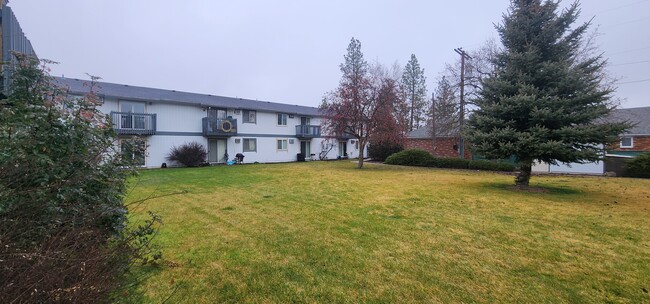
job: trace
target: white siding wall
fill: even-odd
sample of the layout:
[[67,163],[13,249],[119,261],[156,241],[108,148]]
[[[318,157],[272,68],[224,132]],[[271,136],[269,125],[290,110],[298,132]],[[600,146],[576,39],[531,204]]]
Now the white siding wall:
[[591,163],[580,164],[576,163],[572,163],[569,165],[559,164],[561,165],[550,165],[550,172],[557,173],[566,173],[589,174],[604,174],[604,162],[593,162]]
[[166,160],[166,157],[170,151],[174,146],[180,146],[186,143],[193,142],[193,141],[203,144],[207,151],[207,139],[202,136],[177,136],[155,135],[153,136],[147,137],[147,147],[146,166],[150,168],[157,168],[161,167],[162,163],[167,163],[168,166],[175,166],[177,165]]
[[147,113],[157,113],[157,132],[202,132],[202,118],[208,116],[205,110],[198,106],[177,105],[173,104],[152,103],[151,105],[147,105],[146,108]]
[[[236,115],[234,109],[228,109],[227,114],[237,120],[237,135],[227,139],[227,152],[232,160],[238,152],[245,155],[244,163],[288,162],[297,160],[297,155],[300,151],[300,141],[296,136],[295,125],[300,125],[302,116],[293,114],[294,118],[287,118],[287,126],[281,126],[277,124],[277,112],[257,112],[256,123],[243,123],[243,110]],[[167,161],[166,157],[172,147],[195,141],[204,145],[208,150],[208,139],[200,134],[202,130],[202,119],[208,115],[205,109],[197,105],[188,105],[153,102],[146,102],[145,109],[146,113],[155,113],[157,118],[157,134],[152,136],[146,136],[147,146],[146,167],[153,168],[159,168],[164,162],[169,166],[176,165]],[[116,98],[105,98],[99,110],[107,114],[113,111],[119,111],[120,100]],[[243,152],[243,138],[256,138],[257,152]],[[315,138],[310,140],[311,153],[315,154],[317,159],[325,138]],[[346,141],[348,156],[352,158],[359,156],[359,151],[350,139]],[[337,159],[339,140],[331,139],[333,146],[327,155],[327,159]],[[277,150],[277,139],[287,139],[287,150]],[[321,120],[315,117],[311,117],[310,125],[321,125]],[[238,138],[240,143],[235,143]]]

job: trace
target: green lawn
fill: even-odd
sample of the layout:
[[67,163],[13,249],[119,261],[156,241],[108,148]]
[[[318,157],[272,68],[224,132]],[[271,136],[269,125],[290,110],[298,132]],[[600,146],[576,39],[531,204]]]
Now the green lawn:
[[246,302],[262,303],[315,302],[427,303],[470,302],[602,303],[607,302],[650,303],[650,180],[594,177],[560,176],[533,177],[530,184],[546,191],[524,192],[512,190],[513,176],[495,173],[399,167],[369,164],[360,171],[353,162],[341,161],[150,170],[146,171],[134,182],[129,201],[149,196],[171,195],[153,199],[132,210],[135,221],[142,219],[148,210],[161,214],[164,222],[156,242],[161,246],[166,261],[163,266],[146,270],[149,276],[139,288],[126,295],[130,301],[184,303]]

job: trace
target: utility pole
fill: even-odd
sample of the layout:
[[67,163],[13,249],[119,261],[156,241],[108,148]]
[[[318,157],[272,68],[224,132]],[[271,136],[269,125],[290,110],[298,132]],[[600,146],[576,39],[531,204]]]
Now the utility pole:
[[436,138],[437,134],[436,125],[436,108],[435,104],[436,102],[435,97],[435,93],[432,93],[431,114],[431,130],[430,130],[432,138],[432,155],[435,156],[436,146]]
[[462,134],[464,123],[465,106],[464,97],[464,83],[465,63],[465,59],[473,59],[461,48],[457,48],[453,50],[461,56],[460,93],[460,106],[459,137],[459,157],[464,160],[464,140]]

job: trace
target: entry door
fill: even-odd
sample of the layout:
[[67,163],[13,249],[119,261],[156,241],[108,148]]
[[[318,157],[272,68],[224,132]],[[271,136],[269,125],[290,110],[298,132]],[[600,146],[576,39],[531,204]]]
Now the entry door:
[[338,146],[339,150],[339,156],[342,157],[346,156],[347,152],[347,142],[345,141],[340,141]]
[[311,141],[301,141],[301,152],[299,152],[305,156],[305,159],[310,159],[311,151]]
[[215,119],[220,119],[227,118],[227,113],[226,109],[221,109],[211,108],[209,109],[208,110],[208,117]]
[[208,142],[208,161],[211,163],[225,163],[227,160],[225,156],[227,149],[227,139],[209,139]]
[[220,123],[219,119],[223,119],[227,118],[227,113],[226,109],[216,108],[209,108],[207,112],[208,118],[208,131],[210,132],[214,132],[218,130]]
[[140,102],[130,102],[120,101],[120,111],[129,114],[122,114],[121,118],[121,128],[128,129],[145,129],[145,119],[143,115],[136,115],[145,113],[145,104]]
[[220,163],[224,163],[227,161],[227,157],[225,156],[227,149],[227,140],[225,139],[218,139],[216,140],[217,144],[217,162]]
[[217,146],[217,140],[211,139],[209,139],[208,142],[208,162],[211,163],[215,163],[218,161]]
[[310,122],[310,117],[301,117],[301,125],[308,125],[312,124]]

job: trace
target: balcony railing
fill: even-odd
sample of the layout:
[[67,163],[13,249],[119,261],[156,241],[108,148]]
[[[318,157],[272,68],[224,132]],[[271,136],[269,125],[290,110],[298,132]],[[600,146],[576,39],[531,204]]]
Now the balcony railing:
[[202,121],[203,129],[203,136],[209,137],[213,137],[232,136],[237,135],[237,120],[230,118],[220,118],[204,117]]
[[296,137],[301,138],[313,138],[320,137],[321,135],[321,128],[320,126],[308,125],[296,125]]
[[156,114],[121,112],[112,112],[110,113],[111,117],[111,121],[114,129],[118,135],[154,135],[156,132]]

